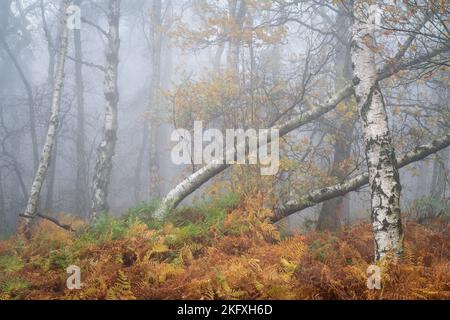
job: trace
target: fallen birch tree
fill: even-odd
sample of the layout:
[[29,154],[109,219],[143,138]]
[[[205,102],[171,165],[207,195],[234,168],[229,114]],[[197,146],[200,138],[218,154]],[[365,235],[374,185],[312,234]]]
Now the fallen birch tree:
[[[369,183],[369,176],[367,172],[365,172],[342,183],[318,189],[289,202],[285,205],[277,209],[273,221],[276,222],[290,215],[339,196],[342,196],[352,191],[356,191]],[[398,169],[402,168],[412,163],[423,160],[423,159],[444,149],[450,145],[450,133],[440,138],[435,140],[428,144],[420,146],[402,156],[397,159],[397,165]]]
[[[187,197],[208,181],[228,168],[231,165],[221,162],[211,162],[187,177],[174,188],[163,198],[161,204],[153,215],[157,219],[162,219],[172,210]],[[293,131],[305,125],[310,123],[324,115],[335,108],[340,103],[352,95],[354,90],[352,83],[348,83],[344,88],[331,97],[322,105],[316,106],[305,112],[295,117],[281,125],[276,125],[271,129],[278,129],[280,137],[284,136]],[[403,61],[400,59],[404,56],[405,48],[401,49],[395,57],[395,63],[390,63],[383,66],[378,72],[377,81],[382,81],[401,71],[426,62],[443,53],[450,51],[449,47],[444,46],[436,49],[413,59]]]

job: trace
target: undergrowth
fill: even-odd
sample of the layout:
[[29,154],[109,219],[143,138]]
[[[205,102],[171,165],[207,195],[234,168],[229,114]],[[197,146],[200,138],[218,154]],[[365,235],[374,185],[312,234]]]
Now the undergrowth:
[[[272,211],[261,206],[262,200],[258,195],[244,200],[232,194],[194,207],[184,207],[169,215],[162,223],[151,218],[157,203],[139,205],[120,218],[102,216],[90,227],[77,220],[67,221],[78,228],[75,233],[70,233],[42,220],[35,228],[30,241],[19,235],[0,243],[0,299],[450,299],[449,227],[444,221],[427,227],[409,221],[405,227],[405,258],[400,264],[381,263],[382,275],[382,290],[369,290],[366,285],[368,266],[373,262],[373,243],[370,226],[364,222],[334,234],[312,232],[283,238],[270,220]],[[66,289],[66,269],[70,264],[81,267],[82,290],[71,290]]]

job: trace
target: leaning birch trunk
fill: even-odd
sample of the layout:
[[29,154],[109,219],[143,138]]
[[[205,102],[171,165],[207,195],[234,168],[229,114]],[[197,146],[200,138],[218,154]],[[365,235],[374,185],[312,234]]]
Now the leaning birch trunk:
[[29,225],[33,218],[37,216],[37,211],[41,189],[44,181],[46,177],[51,159],[55,141],[59,118],[61,98],[64,82],[64,72],[65,62],[68,46],[68,35],[69,31],[67,27],[67,9],[69,1],[65,0],[62,8],[64,8],[64,17],[61,22],[61,39],[55,77],[50,120],[46,139],[39,164],[37,172],[34,178],[24,216],[26,220],[27,225]]
[[[286,205],[278,208],[276,213],[272,220],[275,222],[279,221],[288,216],[319,204],[325,201],[346,195],[350,192],[358,190],[369,183],[369,176],[367,171],[354,177],[336,185],[329,186],[312,191],[304,195],[300,195],[297,199],[290,200]],[[424,159],[429,156],[438,152],[441,152],[450,145],[450,133],[442,137],[437,139],[426,145],[422,145],[403,155],[397,159],[397,165],[398,169],[402,168],[410,164]]]
[[371,215],[375,246],[375,257],[377,261],[392,253],[394,259],[401,258],[403,251],[403,237],[400,207],[400,198],[401,188],[395,153],[393,147],[383,98],[377,78],[374,49],[375,45],[375,19],[378,9],[378,5],[370,5],[361,0],[357,0],[354,6],[354,13],[355,19],[353,29],[352,56],[352,65],[354,69],[354,77],[355,93],[363,128],[364,139],[366,147],[366,156],[369,178],[369,185],[371,192]]
[[105,73],[104,86],[104,92],[106,103],[104,123],[102,140],[98,148],[92,190],[92,208],[90,219],[94,220],[99,214],[108,211],[107,199],[109,186],[111,177],[113,156],[114,156],[117,137],[117,108],[119,99],[118,86],[118,71],[120,42],[119,35],[120,5],[120,0],[110,0],[108,16],[109,33],[108,31]]
[[[202,185],[220,173],[227,169],[230,165],[223,163],[219,163],[213,162],[203,167],[186,178],[182,181],[165,196],[154,215],[158,219],[162,219],[172,210],[188,196],[198,189]],[[280,137],[285,135],[296,129],[317,119],[335,108],[338,104],[352,95],[353,91],[353,84],[347,84],[344,88],[331,97],[327,102],[321,105],[312,107],[309,111],[294,117],[282,125],[274,127],[280,130]],[[394,63],[385,65],[378,73],[377,77],[378,81],[388,78],[398,72],[419,64],[432,58],[449,51],[449,48],[443,47],[434,50],[422,56],[410,60],[400,61],[401,55]]]

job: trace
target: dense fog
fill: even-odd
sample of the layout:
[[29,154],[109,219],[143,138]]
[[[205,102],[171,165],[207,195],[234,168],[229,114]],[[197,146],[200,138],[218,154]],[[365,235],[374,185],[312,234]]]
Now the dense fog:
[[[305,112],[329,98],[347,81],[352,79],[349,58],[351,29],[348,4],[322,4],[318,1],[245,1],[208,1],[204,0],[172,1],[131,0],[120,2],[119,24],[117,131],[106,209],[110,214],[120,215],[139,203],[162,198],[182,180],[201,166],[177,165],[171,161],[171,135],[178,127],[192,130],[194,120],[202,120],[207,128],[268,128]],[[0,75],[1,139],[0,170],[2,233],[14,232],[20,214],[24,213],[45,141],[51,112],[55,73],[61,39],[62,1],[34,0],[2,0],[0,6]],[[98,147],[102,140],[105,114],[105,69],[110,24],[111,1],[79,1],[73,2],[80,10],[79,28],[70,29],[58,125],[51,160],[39,198],[39,212],[54,215],[61,212],[88,218],[92,209],[92,187]],[[183,200],[183,204],[209,199],[211,187],[218,192],[268,192],[272,198],[268,206],[282,206],[294,197],[353,176],[366,169],[362,131],[355,104],[350,98],[344,106],[289,133],[281,145],[281,168],[272,181],[260,181],[261,189],[254,186],[253,169],[237,168],[216,176]],[[383,82],[383,93],[397,157],[413,148],[448,133],[449,100],[448,93],[448,50],[405,70]],[[408,61],[448,45],[448,12],[424,3],[411,12],[408,1],[395,5],[383,2],[376,57],[378,68],[395,60],[395,53],[408,44],[403,58]],[[413,215],[418,199],[433,215],[448,203],[448,176],[449,150],[445,150],[401,170],[401,208]],[[370,195],[368,187],[344,195],[340,210],[346,221],[368,219],[370,215]],[[303,227],[303,222],[316,221],[323,204],[319,204],[289,217],[291,228]],[[332,168],[346,166],[342,178]],[[347,150],[336,151],[342,139]],[[345,164],[333,163],[338,155]],[[415,33],[412,43],[404,43]]]

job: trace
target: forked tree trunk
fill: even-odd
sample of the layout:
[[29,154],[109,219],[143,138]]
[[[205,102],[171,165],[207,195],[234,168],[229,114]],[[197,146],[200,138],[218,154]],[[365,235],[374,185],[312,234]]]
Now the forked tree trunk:
[[105,115],[102,140],[98,148],[93,180],[92,195],[91,220],[95,219],[99,214],[107,211],[108,207],[107,200],[115,150],[117,137],[117,108],[119,99],[118,84],[118,71],[120,42],[119,33],[120,7],[120,0],[110,0],[109,5],[108,20],[109,30],[107,40],[106,60],[104,86],[104,94],[106,101]]
[[400,199],[401,187],[395,154],[388,125],[388,121],[383,98],[377,79],[374,50],[376,45],[375,40],[375,22],[378,6],[371,5],[361,0],[357,0],[354,6],[354,13],[355,19],[353,27],[352,60],[356,100],[360,111],[360,115],[363,126],[365,144],[371,194],[371,213],[375,246],[375,259],[379,260],[391,253],[395,259],[402,257],[403,252],[403,237],[400,207]]
[[69,31],[67,27],[67,14],[66,9],[68,6],[69,0],[65,0],[62,7],[65,11],[61,13],[64,17],[61,22],[61,38],[54,85],[50,120],[46,139],[39,164],[37,172],[34,178],[25,212],[26,220],[28,225],[37,214],[39,199],[43,183],[46,177],[51,158],[56,136],[59,118],[61,98],[64,82],[64,70],[66,57],[68,46],[68,35]]

